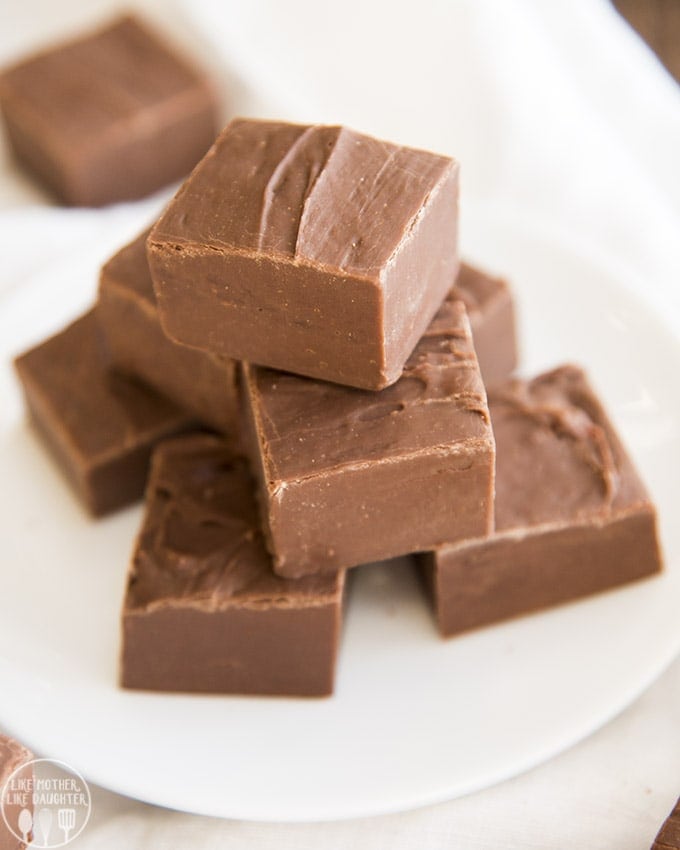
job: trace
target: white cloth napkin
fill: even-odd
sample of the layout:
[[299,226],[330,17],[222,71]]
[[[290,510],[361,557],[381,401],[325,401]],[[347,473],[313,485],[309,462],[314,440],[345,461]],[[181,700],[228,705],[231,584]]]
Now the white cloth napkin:
[[[499,0],[347,0],[331,5],[315,0],[177,0],[174,4],[149,0],[135,3],[222,76],[232,111],[296,119],[347,123],[363,131],[456,155],[463,165],[462,219],[464,240],[465,210],[501,208],[551,223],[616,262],[643,288],[645,297],[680,334],[680,89],[604,0],[516,0],[510,3]],[[680,791],[680,665],[678,661],[646,695],[614,722],[564,755],[522,777],[464,799],[402,815],[327,825],[272,826],[221,821],[170,813],[96,790],[92,823],[78,842],[84,848],[240,847],[283,848],[472,848],[645,848]],[[167,195],[98,211],[57,209],[0,153],[0,290],[17,286],[34,272],[84,245],[100,247],[102,260],[155,216]],[[58,4],[26,0],[0,11],[0,64],[65,31],[79,29],[116,7],[116,0],[66,0]]]

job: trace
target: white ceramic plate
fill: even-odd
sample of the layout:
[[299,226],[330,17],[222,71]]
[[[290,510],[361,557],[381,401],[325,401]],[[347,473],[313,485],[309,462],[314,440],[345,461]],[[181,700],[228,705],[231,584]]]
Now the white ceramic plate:
[[405,564],[361,569],[354,586],[343,639],[336,696],[320,701],[172,696],[124,692],[116,687],[119,609],[127,560],[140,515],[137,507],[98,523],[87,520],[25,424],[8,358],[73,316],[93,298],[96,272],[94,257],[79,257],[0,300],[0,468],[3,476],[0,491],[0,723],[42,754],[67,761],[95,783],[143,800],[193,812],[262,820],[319,820],[389,812],[454,797],[489,785],[541,762],[594,730],[636,697],[670,661],[680,647],[680,527],[677,522],[677,488],[680,477],[680,345],[677,337],[630,292],[638,284],[571,243],[505,216],[471,215],[464,219],[467,254],[511,276],[519,299],[526,372],[569,360],[584,363],[604,397],[658,503],[668,568],[664,576],[553,611],[445,642],[437,636],[424,601]]

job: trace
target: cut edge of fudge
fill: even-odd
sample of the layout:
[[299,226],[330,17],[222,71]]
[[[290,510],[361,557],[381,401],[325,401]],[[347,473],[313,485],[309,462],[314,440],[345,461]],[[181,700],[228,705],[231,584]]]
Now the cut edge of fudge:
[[[653,506],[644,504],[641,510],[623,512],[608,520],[595,523],[579,522],[566,528],[557,524],[544,524],[525,536],[507,532],[492,536],[490,540],[465,541],[461,545],[419,555],[420,572],[439,630],[446,638],[553,609],[652,577],[662,572],[663,565],[656,535],[656,516]],[[451,591],[456,607],[452,612],[445,602],[447,581],[452,582],[452,575],[458,578]],[[576,538],[580,549],[578,569],[574,567],[574,557],[568,553]],[[602,560],[613,551],[617,552],[616,565],[604,570]],[[639,558],[637,547],[644,548],[645,558]],[[521,599],[513,599],[513,592],[522,593]],[[569,581],[565,587],[565,572]]]

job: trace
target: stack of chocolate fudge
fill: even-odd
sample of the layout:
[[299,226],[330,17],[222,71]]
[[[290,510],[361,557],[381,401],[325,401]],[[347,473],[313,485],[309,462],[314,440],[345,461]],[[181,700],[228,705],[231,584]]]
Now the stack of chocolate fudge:
[[154,225],[103,266],[96,305],[69,328],[16,360],[31,419],[91,514],[99,516],[146,494],[145,512],[132,557],[122,615],[121,681],[124,687],[154,690],[308,696],[332,693],[347,569],[413,553],[442,635],[449,636],[574,599],[656,573],[661,569],[654,506],[583,370],[568,364],[529,380],[512,377],[517,364],[513,301],[506,282],[458,261],[458,164],[449,158],[376,140],[344,128],[236,119],[226,127]]

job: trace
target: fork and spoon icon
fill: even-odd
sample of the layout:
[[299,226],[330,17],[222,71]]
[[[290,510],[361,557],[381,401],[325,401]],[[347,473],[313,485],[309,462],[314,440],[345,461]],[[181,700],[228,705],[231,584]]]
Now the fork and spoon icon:
[[[42,839],[42,844],[33,846],[50,847],[49,838],[53,821],[53,810],[44,806],[37,813],[37,819],[28,808],[23,808],[18,817],[18,828],[22,835],[24,843],[28,845],[34,842],[33,830],[37,823]],[[76,810],[71,808],[59,808],[57,812],[57,824],[64,834],[64,843],[68,843],[70,834],[76,823]]]

